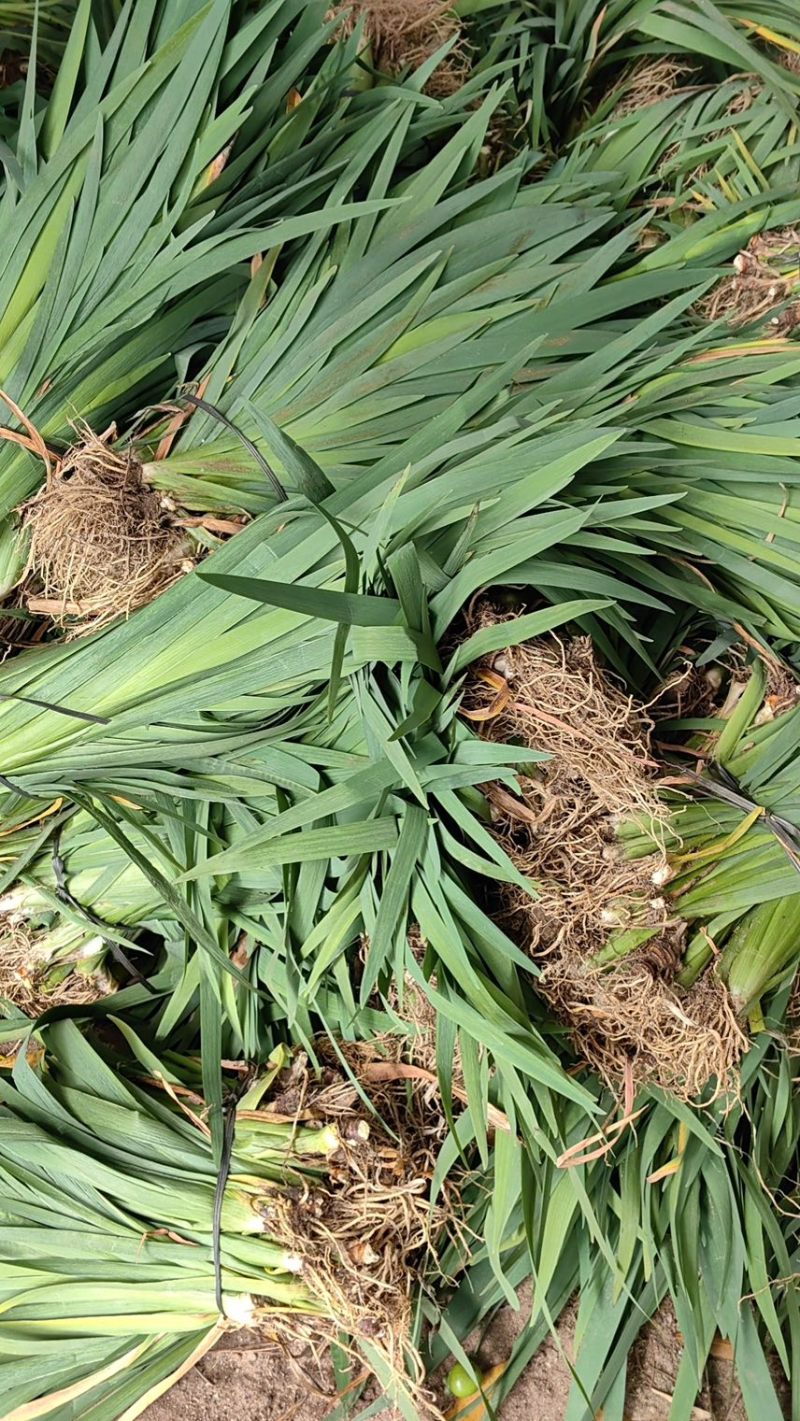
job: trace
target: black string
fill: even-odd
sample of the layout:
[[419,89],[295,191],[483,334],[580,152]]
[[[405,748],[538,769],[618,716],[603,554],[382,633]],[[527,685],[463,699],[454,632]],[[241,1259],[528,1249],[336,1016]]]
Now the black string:
[[23,798],[31,798],[26,790],[13,782],[4,775],[0,774],[0,785],[9,790],[19,795]]
[[76,710],[43,700],[15,693],[0,693],[0,700],[18,701],[89,723],[103,725],[110,725],[110,720],[106,717]]
[[[76,710],[54,703],[16,693],[0,693],[0,700],[17,701],[69,717],[93,724],[107,725],[111,723],[108,718],[89,713]],[[0,773],[0,785],[7,789],[20,795],[24,798],[31,798],[29,792],[17,785],[4,775]]]
[[188,402],[209,414],[236,435],[256,461],[271,484],[279,500],[287,501],[289,495],[264,456],[252,440],[221,411],[217,407],[200,397],[184,392],[177,399]]
[[699,794],[718,799],[748,813],[760,809],[763,823],[780,842],[794,868],[800,873],[800,829],[794,824],[759,804],[744,793],[736,778],[720,765],[717,769],[719,778],[712,778],[687,769],[683,772]]
[[61,826],[59,825],[54,833],[52,848],[52,866],[56,884],[55,892],[58,899],[91,924],[101,936],[104,944],[116,961],[129,975],[134,982],[145,987],[151,995],[157,995],[149,982],[130,959],[122,947],[120,941],[109,926],[88,908],[78,902],[71,893],[67,885],[66,865],[60,854]]
[[223,1105],[225,1121],[222,1150],[214,1197],[212,1231],[212,1253],[215,1278],[215,1299],[219,1313],[224,1314],[221,1255],[221,1226],[224,1195],[230,1173],[236,1124],[236,1112],[239,1096],[238,1091],[228,1096]]

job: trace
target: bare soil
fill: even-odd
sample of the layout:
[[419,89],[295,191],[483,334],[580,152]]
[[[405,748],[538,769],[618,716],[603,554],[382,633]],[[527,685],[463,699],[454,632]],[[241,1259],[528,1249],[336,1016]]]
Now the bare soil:
[[[305,1358],[298,1362],[260,1343],[249,1334],[240,1332],[225,1340],[170,1392],[145,1412],[145,1421],[263,1421],[323,1421],[336,1404],[332,1374],[325,1368],[315,1367]],[[681,1341],[671,1309],[666,1307],[642,1333],[630,1357],[626,1421],[668,1421],[673,1386],[681,1356]],[[559,1328],[560,1347],[551,1339],[541,1348],[501,1410],[503,1421],[563,1421],[572,1378],[561,1351],[570,1356],[574,1326],[574,1309],[569,1308]],[[746,1421],[729,1362],[719,1358],[711,1364],[709,1383],[693,1414],[695,1421]],[[500,1314],[482,1343],[478,1359],[485,1369],[504,1360],[526,1318],[525,1304],[518,1315],[508,1309]]]

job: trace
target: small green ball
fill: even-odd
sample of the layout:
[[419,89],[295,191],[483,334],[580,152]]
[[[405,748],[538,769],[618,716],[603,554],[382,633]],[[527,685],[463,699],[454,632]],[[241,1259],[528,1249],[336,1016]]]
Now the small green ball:
[[475,1382],[464,1367],[460,1364],[456,1364],[450,1371],[447,1378],[448,1389],[453,1397],[461,1399],[477,1394],[478,1388]]

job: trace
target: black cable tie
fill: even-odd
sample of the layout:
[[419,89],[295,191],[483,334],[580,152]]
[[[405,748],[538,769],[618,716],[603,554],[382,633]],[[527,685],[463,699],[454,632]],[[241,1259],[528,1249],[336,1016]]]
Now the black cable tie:
[[69,717],[93,724],[107,725],[111,723],[109,718],[90,713],[77,710],[40,699],[16,693],[0,693],[0,700],[20,702]]
[[0,773],[0,785],[26,799],[34,797],[22,787],[16,784],[4,775]]
[[217,420],[237,436],[255,460],[271,484],[279,500],[288,501],[287,492],[277,475],[261,452],[252,440],[221,411],[215,406],[201,397],[184,392],[176,398],[192,404]]
[[212,1252],[215,1280],[215,1298],[218,1311],[224,1317],[221,1253],[221,1227],[224,1196],[231,1168],[236,1122],[236,1111],[239,1097],[238,1092],[230,1095],[223,1105],[225,1116],[225,1123],[221,1158],[217,1178],[214,1198],[212,1228]]

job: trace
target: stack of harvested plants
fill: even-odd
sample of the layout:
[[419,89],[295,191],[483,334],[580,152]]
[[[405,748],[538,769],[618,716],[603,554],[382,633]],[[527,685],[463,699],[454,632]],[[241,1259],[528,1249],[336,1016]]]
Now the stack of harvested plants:
[[[8,1284],[0,1329],[0,1371],[4,1399],[12,1414],[34,1406],[36,1416],[57,1416],[66,1399],[88,1411],[100,1401],[116,1414],[138,1414],[230,1328],[253,1327],[278,1345],[307,1346],[347,1337],[395,1401],[419,1400],[421,1372],[409,1339],[411,1288],[425,1267],[430,1239],[441,1225],[441,1211],[430,1208],[428,1177],[421,1169],[414,1120],[395,1111],[390,1131],[340,1075],[319,1087],[300,1060],[278,1047],[268,1068],[258,1076],[236,1068],[223,1109],[209,1107],[199,1086],[199,1062],[158,1059],[127,1025],[121,1051],[93,1044],[69,1021],[44,1029],[44,1059],[34,1068],[19,1057],[15,1084],[0,1080],[0,1259],[6,1269],[23,1245],[26,1273]],[[43,1330],[53,1342],[52,1369],[41,1369]]]

